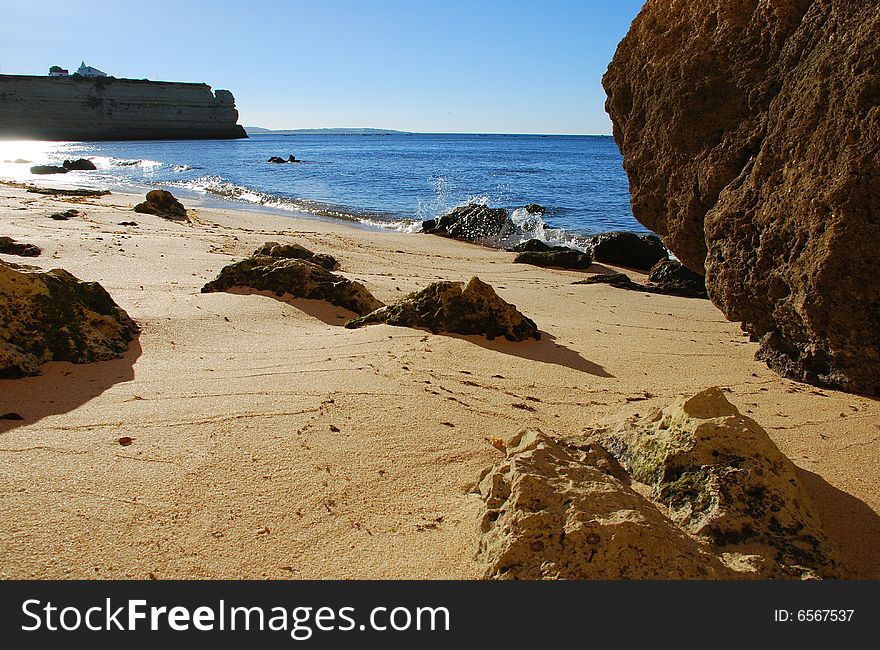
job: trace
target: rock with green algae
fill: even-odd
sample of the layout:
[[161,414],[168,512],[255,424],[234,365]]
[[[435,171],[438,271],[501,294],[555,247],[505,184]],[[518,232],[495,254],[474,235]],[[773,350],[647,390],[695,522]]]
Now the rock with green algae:
[[45,272],[28,267],[0,262],[0,377],[13,378],[40,374],[39,365],[50,360],[85,363],[116,358],[124,354],[138,328],[127,313],[116,304],[99,283],[82,281],[60,268]]
[[598,445],[575,447],[559,443],[539,431],[525,430],[512,437],[506,448],[506,457],[483,472],[476,489],[485,504],[479,523],[479,543],[476,557],[485,567],[483,577],[493,579],[716,579],[733,577],[733,572],[703,544],[678,527],[653,503],[632,488],[625,473],[608,453]]
[[394,304],[383,307],[364,316],[346,322],[344,327],[355,328],[374,323],[385,323],[390,325],[425,328],[434,333],[479,334],[491,340],[501,335],[511,341],[522,341],[529,338],[540,339],[540,333],[535,323],[518,311],[516,307],[500,298],[491,286],[474,276],[466,285],[462,282],[442,281],[434,283],[420,291],[409,294]]
[[596,441],[612,452],[635,480],[650,487],[652,499],[666,507],[672,521],[696,538],[706,541],[722,553],[750,564],[760,578],[840,578],[848,576],[848,570],[835,545],[823,529],[819,517],[798,478],[796,466],[783,455],[764,430],[753,420],[740,414],[719,388],[710,388],[690,398],[680,398],[670,406],[642,418],[633,418],[616,427],[598,434]]
[[203,286],[202,293],[225,291],[234,288],[250,288],[262,291],[270,291],[279,296],[289,295],[294,298],[322,300],[360,315],[367,314],[383,306],[362,284],[332,273],[309,260],[280,258],[258,255],[224,267],[216,279]]
[[284,259],[302,259],[310,261],[330,271],[338,270],[340,266],[337,260],[332,255],[321,253],[315,253],[303,246],[295,243],[291,244],[281,244],[277,242],[266,242],[255,251],[252,256],[265,256]]

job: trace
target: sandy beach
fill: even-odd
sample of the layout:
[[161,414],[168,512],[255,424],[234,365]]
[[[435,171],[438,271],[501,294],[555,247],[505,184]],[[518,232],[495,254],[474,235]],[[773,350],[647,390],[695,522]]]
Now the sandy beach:
[[[0,185],[1,233],[44,249],[36,259],[2,255],[4,261],[65,269],[81,279],[99,281],[142,330],[123,359],[83,365],[49,362],[39,377],[0,381],[0,413],[17,412],[24,420],[0,420],[0,578],[306,578],[478,578],[483,570],[475,560],[479,498],[471,492],[481,470],[501,457],[489,440],[509,438],[526,425],[567,440],[577,440],[604,420],[664,406],[678,396],[719,385],[742,413],[755,419],[794,463],[828,531],[861,578],[880,578],[880,401],[784,380],[753,359],[757,346],[708,301],[626,291],[603,285],[572,285],[585,274],[512,264],[514,254],[427,235],[378,233],[336,223],[188,204],[191,224],[180,224],[130,210],[143,197],[116,193],[99,199],[51,198]],[[255,294],[199,293],[204,283],[266,241],[297,243],[338,258],[344,276],[359,281],[386,303],[437,280],[467,280],[476,274],[538,324],[542,340],[512,343],[380,325],[349,331],[341,325],[350,314],[325,303]],[[50,214],[72,207],[82,214],[67,221],[51,221]]]

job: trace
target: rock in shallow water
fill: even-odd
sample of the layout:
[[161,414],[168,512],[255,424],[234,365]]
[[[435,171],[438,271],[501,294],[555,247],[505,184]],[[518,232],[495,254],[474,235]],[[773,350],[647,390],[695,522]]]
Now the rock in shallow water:
[[[577,446],[562,444],[537,431],[521,431],[507,445],[506,458],[484,471],[476,488],[485,503],[479,526],[480,536],[477,558],[487,564],[485,577],[515,579],[564,578],[568,579],[839,578],[850,575],[834,545],[825,534],[792,466],[755,422],[740,415],[716,388],[677,403],[645,421],[631,420],[618,429]],[[651,487],[651,500],[631,487],[633,479]]]
[[427,220],[422,223],[423,232],[468,241],[503,237],[514,232],[517,228],[504,208],[490,208],[484,205],[472,204],[465,206],[458,207],[436,220]]
[[376,323],[386,323],[390,325],[427,328],[434,333],[479,334],[491,340],[500,336],[512,341],[520,341],[530,338],[540,339],[541,335],[535,323],[517,310],[515,306],[502,300],[491,286],[474,277],[468,283],[444,281],[434,283],[422,290],[408,295],[392,305],[383,307],[363,317],[346,322],[344,327],[353,328]]
[[367,314],[383,306],[362,284],[332,273],[311,261],[299,259],[282,259],[266,256],[254,256],[223,268],[215,280],[203,286],[201,293],[225,291],[234,288],[249,288],[274,292],[278,296],[288,295],[294,298],[303,298],[325,301],[358,314]]
[[74,171],[74,170],[87,171],[96,170],[97,168],[91,160],[80,158],[82,159],[70,160],[65,160],[63,163],[63,167],[69,170]]
[[633,213],[640,222],[663,236],[666,244],[690,269],[705,270],[709,295],[730,320],[742,321],[762,346],[759,357],[790,378],[880,395],[880,296],[878,243],[880,239],[880,90],[876,63],[880,50],[880,16],[876,1],[782,0],[771,3],[729,3],[686,0],[675,3],[648,2],[618,49],[603,82],[608,94],[607,107],[630,180]]
[[68,173],[68,169],[62,166],[46,165],[38,165],[30,167],[30,173],[36,175],[64,174]]
[[120,357],[127,349],[137,327],[124,310],[117,306],[99,283],[81,281],[66,271],[59,269],[43,272],[0,262],[0,377],[12,378],[39,374],[39,365],[48,361],[65,361],[83,363]]

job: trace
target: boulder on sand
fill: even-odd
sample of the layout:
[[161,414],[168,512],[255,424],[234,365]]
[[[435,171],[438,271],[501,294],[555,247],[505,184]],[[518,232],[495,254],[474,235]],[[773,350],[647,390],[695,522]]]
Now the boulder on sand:
[[270,291],[279,297],[287,295],[293,298],[301,298],[325,301],[358,314],[367,314],[383,306],[362,284],[332,273],[321,266],[306,260],[281,258],[258,255],[224,267],[216,279],[203,286],[201,293],[225,291],[235,288],[249,288],[261,291]]
[[521,263],[544,267],[553,267],[565,269],[582,270],[589,268],[592,263],[591,255],[569,247],[561,246],[551,246],[540,240],[532,239],[516,245],[512,250],[518,253],[513,263]]
[[183,205],[169,192],[165,190],[151,190],[146,195],[146,201],[136,205],[134,209],[135,212],[155,215],[172,220],[187,220],[187,212]]
[[60,268],[45,272],[0,262],[0,369],[0,377],[13,378],[39,374],[39,365],[48,361],[63,361],[83,363],[116,358],[124,354],[138,327],[98,283],[82,281]]
[[783,455],[764,430],[753,420],[743,415],[728,401],[720,388],[713,387],[691,397],[681,397],[663,410],[657,410],[643,417],[635,416],[615,427],[596,433],[596,440],[611,452],[627,470],[633,479],[651,488],[651,498],[665,507],[672,521],[692,535],[711,544],[721,553],[740,556],[738,561],[748,563],[761,578],[839,578],[847,576],[848,571],[836,547],[822,527],[821,521],[799,479],[796,466]]
[[476,490],[482,498],[477,559],[484,563],[487,579],[777,579],[848,578],[852,573],[827,534],[798,478],[797,470],[754,421],[739,414],[716,387],[642,417],[636,416],[619,425],[595,430],[589,437],[557,441],[536,430],[521,431],[506,444],[504,458],[482,472]]
[[715,579],[731,577],[731,573],[716,556],[706,551],[699,542],[674,525],[653,503],[630,487],[628,478],[610,454],[599,446],[577,448],[560,444],[539,431],[524,430],[514,436],[506,446],[506,457],[482,472],[476,490],[484,502],[479,523],[479,544],[476,559],[485,565],[484,577],[490,579]]
[[345,323],[345,328],[355,328],[374,323],[383,323],[399,326],[425,328],[434,333],[479,334],[491,340],[501,335],[511,341],[520,341],[530,338],[540,339],[541,335],[535,323],[517,310],[515,306],[502,300],[491,286],[474,277],[468,283],[444,281],[434,283],[422,290],[408,295],[392,305],[383,307],[369,314]]
[[432,234],[467,241],[472,241],[490,238],[503,237],[515,231],[516,227],[504,208],[490,208],[484,205],[475,204],[458,207],[438,219],[425,220],[422,225],[422,231],[427,234]]
[[648,276],[649,286],[657,288],[668,294],[699,298],[707,298],[705,278],[701,275],[689,269],[676,260],[667,259],[659,261],[651,270]]
[[589,241],[589,245],[593,258],[597,262],[606,263],[641,270],[648,271],[659,261],[668,258],[668,253],[661,240],[655,235],[639,235],[629,232],[616,231],[595,235]]
[[298,244],[280,244],[277,242],[266,242],[255,251],[252,256],[265,256],[283,259],[303,259],[319,265],[330,271],[339,270],[339,264],[337,260],[331,255],[322,253],[317,254],[306,248]]
[[41,249],[33,244],[27,244],[18,242],[9,237],[4,236],[0,238],[0,253],[5,254],[27,257],[34,257],[41,255]]

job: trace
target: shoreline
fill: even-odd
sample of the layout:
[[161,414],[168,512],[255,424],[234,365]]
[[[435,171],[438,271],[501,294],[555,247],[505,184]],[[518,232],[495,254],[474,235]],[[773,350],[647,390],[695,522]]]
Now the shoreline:
[[[434,236],[367,230],[353,224],[210,205],[185,199],[193,224],[185,225],[130,211],[141,195],[115,193],[97,200],[48,197],[1,185],[2,234],[44,249],[39,258],[0,256],[2,260],[67,270],[83,280],[97,280],[143,329],[124,359],[84,365],[50,362],[39,377],[0,381],[0,412],[21,412],[24,422],[0,421],[0,511],[3,578],[477,578],[481,568],[474,560],[478,498],[470,492],[481,471],[501,457],[489,438],[509,439],[525,425],[573,441],[606,419],[647,412],[680,396],[718,385],[743,414],[755,419],[793,462],[827,529],[862,578],[880,578],[880,479],[877,475],[880,401],[784,380],[753,359],[756,347],[708,301],[570,284],[585,274],[512,264],[514,253]],[[540,326],[543,340],[517,344],[380,325],[345,331],[337,308],[310,301],[285,301],[258,294],[200,294],[198,289],[223,267],[269,240],[300,244],[339,258],[344,276],[362,283],[386,303],[437,280],[466,280],[476,274]],[[84,214],[70,221],[54,222],[47,215],[73,206]],[[121,435],[134,438],[130,447],[117,444]]]

